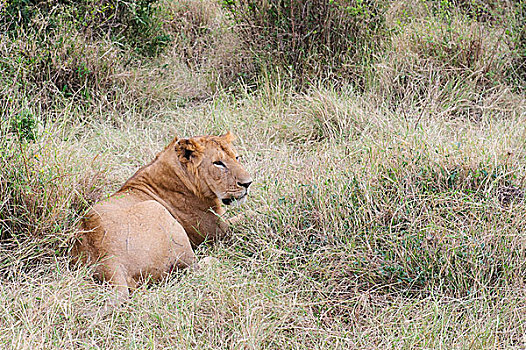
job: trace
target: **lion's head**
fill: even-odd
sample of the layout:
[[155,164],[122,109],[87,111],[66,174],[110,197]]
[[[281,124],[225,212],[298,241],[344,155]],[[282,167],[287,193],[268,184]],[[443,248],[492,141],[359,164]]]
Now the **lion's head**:
[[194,184],[198,190],[199,194],[205,197],[216,197],[227,205],[239,202],[243,202],[246,198],[250,186],[252,182],[252,178],[239,162],[240,156],[233,147],[232,142],[235,136],[230,132],[220,136],[201,136],[184,139],[180,139],[175,142],[175,150],[182,165],[193,178]]

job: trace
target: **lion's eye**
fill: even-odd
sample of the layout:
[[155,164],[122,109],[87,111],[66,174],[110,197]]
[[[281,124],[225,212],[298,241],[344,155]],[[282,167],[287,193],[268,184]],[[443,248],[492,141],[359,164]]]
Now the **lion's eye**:
[[243,156],[239,155],[237,157],[236,155],[236,160],[239,161],[240,161],[242,157]]
[[214,164],[214,165],[218,167],[225,168],[226,168],[225,164],[223,162],[219,161],[216,161],[212,163]]

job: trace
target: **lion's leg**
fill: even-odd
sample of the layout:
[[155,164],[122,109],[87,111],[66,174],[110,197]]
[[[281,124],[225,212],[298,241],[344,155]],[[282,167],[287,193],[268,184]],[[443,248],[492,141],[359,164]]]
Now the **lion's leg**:
[[[107,281],[113,286],[114,292],[114,296],[112,297],[106,302],[104,307],[105,311],[109,311],[114,308],[119,306],[129,298],[130,290],[129,292],[130,287],[135,288],[135,281],[131,280],[122,266],[117,266],[111,274],[106,274],[106,276],[111,276]],[[129,282],[132,282],[131,286]]]
[[240,213],[230,218],[225,220],[228,225],[231,226],[236,224],[246,219],[247,215],[243,213]]
[[189,268],[193,270],[198,269],[198,260],[191,246],[189,239],[186,236],[179,248],[181,251],[177,255],[176,261],[172,266],[171,271],[184,269]]
[[231,226],[235,225],[243,221],[249,220],[253,218],[257,215],[257,211],[251,209],[247,209],[244,213],[240,213],[228,219],[224,218],[221,220],[228,225]]
[[193,265],[197,262],[197,258],[188,240],[188,244],[186,244],[186,249],[181,259],[180,257],[178,263],[181,268],[185,268],[189,267]]
[[208,256],[202,259],[198,262],[194,263],[194,264],[192,267],[193,270],[197,270],[206,269],[211,266],[215,265],[219,263],[219,261],[217,258]]

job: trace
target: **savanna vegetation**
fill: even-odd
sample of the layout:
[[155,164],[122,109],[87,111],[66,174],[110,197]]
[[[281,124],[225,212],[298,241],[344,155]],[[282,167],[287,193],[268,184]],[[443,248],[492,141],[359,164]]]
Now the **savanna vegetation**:
[[[0,347],[7,349],[180,349],[223,349],[526,348],[526,209],[524,198],[526,175],[526,2],[522,0],[311,0],[307,1],[275,0],[0,0]],[[219,134],[232,129],[245,166],[255,179],[248,204],[231,210],[232,214],[252,210],[252,218],[235,226],[220,244],[200,246],[197,255],[216,257],[220,262],[203,270],[178,273],[162,283],[140,287],[124,305],[108,315],[96,314],[112,291],[92,279],[90,267],[72,266],[68,255],[78,222],[89,206],[113,192],[142,165],[152,159],[175,135]]]

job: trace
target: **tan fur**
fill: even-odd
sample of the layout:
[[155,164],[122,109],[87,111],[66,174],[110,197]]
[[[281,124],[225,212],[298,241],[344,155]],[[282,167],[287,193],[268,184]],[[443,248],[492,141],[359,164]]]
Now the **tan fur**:
[[187,139],[175,139],[149,164],[140,169],[114,194],[107,199],[98,203],[91,209],[82,222],[80,235],[72,250],[73,255],[85,263],[97,263],[96,276],[114,285],[118,294],[117,302],[128,296],[129,290],[145,279],[160,280],[174,269],[184,268],[196,264],[196,258],[192,248],[202,243],[205,239],[213,241],[221,236],[228,226],[221,217],[225,212],[220,200],[245,199],[252,179],[236,159],[237,153],[232,147],[233,135],[229,132],[222,136],[204,136]]

